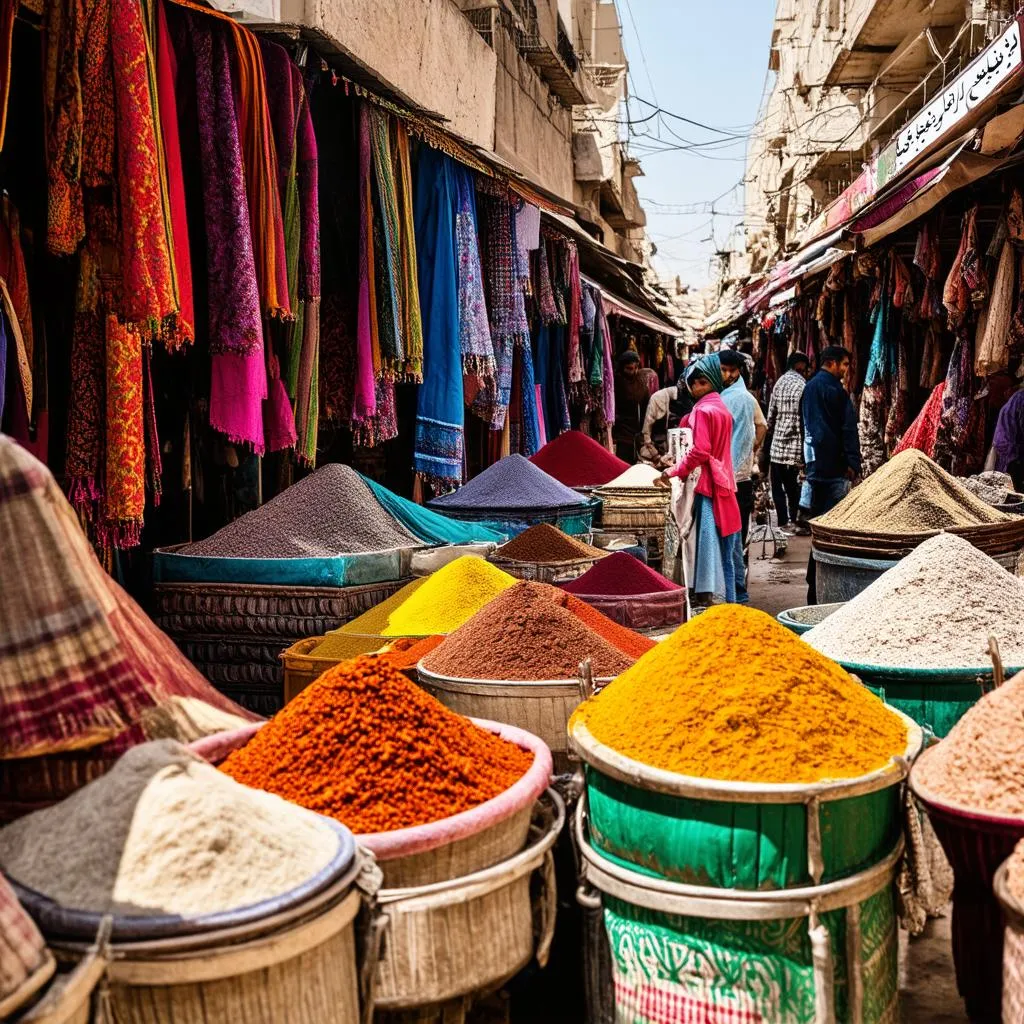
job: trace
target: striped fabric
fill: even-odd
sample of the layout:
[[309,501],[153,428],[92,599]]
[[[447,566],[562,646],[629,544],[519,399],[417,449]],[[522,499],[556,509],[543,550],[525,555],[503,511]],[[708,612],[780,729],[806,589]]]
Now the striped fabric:
[[0,758],[22,757],[89,748],[112,739],[132,728],[147,709],[176,695],[194,697],[235,714],[246,714],[212,688],[132,600],[101,568],[72,510],[48,469],[11,439],[0,434],[0,556],[3,566],[3,584],[0,588]]
[[755,1009],[740,1006],[723,994],[716,994],[710,986],[697,994],[680,986],[656,981],[641,981],[616,978],[615,983],[616,1020],[648,1024],[767,1024],[764,1017]]
[[50,959],[43,939],[38,929],[23,908],[6,880],[0,874],[0,1003],[25,986],[31,977],[46,966]]

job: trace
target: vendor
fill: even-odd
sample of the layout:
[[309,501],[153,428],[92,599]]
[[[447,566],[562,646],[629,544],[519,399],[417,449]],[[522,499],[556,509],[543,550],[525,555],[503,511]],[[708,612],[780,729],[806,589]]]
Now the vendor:
[[1014,393],[999,411],[993,442],[994,461],[992,466],[995,470],[1009,474],[1013,482],[1014,489],[1018,492],[1024,491],[1024,387]]
[[617,457],[631,464],[636,461],[638,441],[651,395],[649,388],[641,373],[641,362],[636,352],[628,350],[618,357],[615,379],[615,419],[613,433]]
[[694,408],[694,401],[687,388],[682,376],[675,385],[656,391],[649,401],[642,429],[644,450],[640,453],[655,459],[666,447],[668,430],[678,427],[681,420]]
[[694,524],[696,531],[696,560],[693,584],[698,600],[734,602],[746,601],[745,572],[742,547],[740,541],[741,522],[732,463],[732,417],[721,396],[725,386],[718,354],[710,354],[692,364],[685,373],[686,385],[695,401],[694,408],[681,424],[693,432],[693,445],[688,454],[674,467],[662,473],[655,484],[668,487],[672,478],[685,479],[694,470],[700,467],[701,473],[695,489]]

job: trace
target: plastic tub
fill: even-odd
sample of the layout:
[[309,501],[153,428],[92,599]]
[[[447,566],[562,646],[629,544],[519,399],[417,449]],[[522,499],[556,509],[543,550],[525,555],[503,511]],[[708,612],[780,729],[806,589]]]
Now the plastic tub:
[[[373,852],[384,873],[386,885],[391,888],[440,882],[488,867],[521,850],[526,841],[532,807],[539,796],[548,786],[552,773],[551,751],[542,740],[528,732],[503,723],[473,718],[473,723],[533,753],[535,759],[527,772],[506,791],[474,808],[432,823],[386,832],[355,835],[359,845]],[[231,752],[244,746],[264,723],[258,723],[253,726],[218,734],[192,743],[191,749],[214,764],[219,763]]]
[[884,560],[846,556],[820,550],[812,545],[812,556],[816,562],[816,593],[820,604],[844,603],[857,596],[886,571],[897,564],[899,560]]
[[1000,1020],[1003,948],[1003,923],[999,904],[992,889],[997,869],[1009,857],[1018,841],[1024,837],[1024,817],[1012,818],[989,815],[961,808],[934,797],[920,784],[917,770],[911,772],[909,785],[924,808],[954,872],[952,947],[958,989],[971,1020]]
[[753,784],[697,778],[653,768],[627,757],[596,740],[579,717],[569,722],[570,746],[585,762],[592,842],[609,859],[644,874],[686,884],[741,890],[783,889],[843,879],[883,860],[899,842],[902,828],[900,784],[923,743],[923,732],[911,719],[894,709],[908,727],[907,748],[880,770],[856,778],[810,784]]
[[777,621],[788,629],[798,635],[802,635],[821,622],[831,614],[842,606],[843,602],[835,603],[800,606],[782,611],[777,616]]

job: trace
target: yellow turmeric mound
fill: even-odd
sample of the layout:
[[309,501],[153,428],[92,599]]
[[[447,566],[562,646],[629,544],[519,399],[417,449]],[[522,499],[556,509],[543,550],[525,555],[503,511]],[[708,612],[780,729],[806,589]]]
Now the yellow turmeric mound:
[[690,776],[729,781],[764,783],[807,783],[860,776],[885,766],[892,756],[905,753],[908,732],[900,718],[835,663],[821,655],[762,612],[736,605],[723,605],[712,608],[680,628],[637,661],[603,691],[580,706],[569,725],[581,719],[595,739],[622,754],[650,766]]

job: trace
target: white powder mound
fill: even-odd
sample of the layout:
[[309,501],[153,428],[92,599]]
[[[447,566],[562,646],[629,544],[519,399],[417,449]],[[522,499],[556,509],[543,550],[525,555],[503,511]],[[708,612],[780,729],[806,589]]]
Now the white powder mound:
[[172,740],[161,740],[140,745],[126,753],[106,776],[96,780],[56,806],[29,815],[0,830],[0,864],[11,878],[70,909],[133,916],[168,914],[187,917],[231,910],[285,894],[326,867],[339,850],[338,834],[317,816],[276,796],[240,785]]
[[654,487],[654,480],[660,476],[660,471],[645,463],[639,463],[632,466],[617,477],[602,487],[605,488],[641,488]]
[[923,668],[990,667],[988,635],[996,636],[1005,666],[1024,667],[1024,582],[961,537],[942,533],[923,543],[853,599],[805,634],[803,639],[826,656],[841,661],[882,666]]

